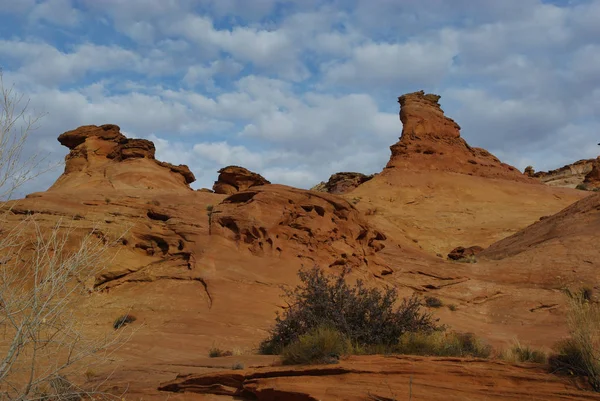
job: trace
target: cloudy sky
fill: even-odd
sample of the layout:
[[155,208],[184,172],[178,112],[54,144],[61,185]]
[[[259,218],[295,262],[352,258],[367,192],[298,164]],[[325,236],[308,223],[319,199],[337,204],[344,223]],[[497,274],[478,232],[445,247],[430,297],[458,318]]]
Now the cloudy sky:
[[[462,126],[462,135],[471,145],[483,147],[520,169],[530,164],[541,171],[600,154],[600,22],[600,0],[121,0],[0,0],[0,63],[5,80],[31,99],[30,109],[46,114],[29,144],[29,151],[39,151],[58,161],[68,153],[55,139],[60,133],[87,124],[117,123],[128,136],[154,140],[158,159],[189,166],[198,178],[194,188],[211,187],[218,169],[229,164],[243,165],[275,182],[308,188],[338,171],[379,172],[389,159],[389,148],[401,134],[396,96],[418,90],[440,94],[443,109]],[[61,167],[27,187],[28,192],[46,189],[62,171]]]

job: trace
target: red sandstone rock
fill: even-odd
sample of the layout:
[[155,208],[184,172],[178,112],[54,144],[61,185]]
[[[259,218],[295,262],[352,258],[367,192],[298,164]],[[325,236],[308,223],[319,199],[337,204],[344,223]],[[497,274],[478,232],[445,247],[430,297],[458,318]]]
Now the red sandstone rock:
[[58,137],[59,142],[70,149],[70,153],[65,157],[65,172],[50,189],[54,191],[76,188],[83,189],[88,187],[96,189],[106,188],[115,189],[137,188],[175,190],[190,190],[189,184],[195,181],[195,177],[186,165],[176,166],[168,163],[155,160],[155,146],[151,141],[143,139],[129,139],[123,135],[117,125],[108,124],[100,126],[83,126],[71,131],[66,132]]
[[467,248],[463,247],[459,247],[455,248],[448,254],[448,258],[455,261],[475,262],[475,256],[484,250],[484,248],[477,246],[472,246]]
[[234,166],[229,166],[219,170],[219,175],[217,180],[213,186],[214,193],[230,195],[255,186],[270,184],[270,182],[260,175],[250,171],[242,167]]
[[438,103],[440,96],[421,91],[400,96],[398,100],[400,104],[400,119],[403,125],[402,134],[399,142],[391,146],[392,156],[386,167],[387,169],[398,168],[416,170],[439,170],[493,178],[500,178],[526,182],[534,182],[515,168],[504,163],[484,149],[471,147],[460,136],[460,126],[453,120],[445,116],[443,111]]
[[340,172],[332,175],[327,182],[322,182],[310,189],[315,191],[332,193],[333,194],[343,194],[351,191],[363,183],[368,181],[374,177],[374,175],[367,175],[355,172]]

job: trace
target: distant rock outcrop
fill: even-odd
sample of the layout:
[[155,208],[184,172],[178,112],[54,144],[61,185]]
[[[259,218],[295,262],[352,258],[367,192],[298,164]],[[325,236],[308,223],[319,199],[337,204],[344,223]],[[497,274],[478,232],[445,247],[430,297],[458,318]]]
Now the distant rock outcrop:
[[325,192],[335,194],[341,194],[349,192],[360,185],[372,179],[375,175],[367,175],[355,172],[340,172],[332,175],[327,182],[322,182],[310,189],[314,191]]
[[574,188],[583,183],[586,178],[586,176],[592,172],[596,159],[584,159],[557,169],[545,172],[541,171],[533,174],[533,177],[545,184],[552,186]]
[[590,172],[585,176],[583,183],[588,189],[596,189],[600,188],[600,156],[592,162],[592,168]]
[[466,247],[459,247],[455,248],[447,255],[448,259],[460,262],[472,263],[476,262],[476,255],[482,252],[484,248],[477,246]]
[[213,188],[214,192],[218,194],[223,194],[230,195],[247,189],[256,186],[270,184],[270,182],[260,175],[242,167],[236,166],[228,166],[218,171],[219,175],[217,181],[214,183]]
[[100,189],[104,188],[119,189],[135,188],[140,189],[175,189],[190,190],[189,184],[195,181],[195,177],[186,165],[175,166],[169,163],[159,161],[155,159],[155,146],[151,141],[143,139],[129,139],[120,132],[119,126],[110,124],[100,126],[90,125],[80,127],[74,130],[65,132],[58,137],[59,142],[70,149],[70,153],[65,157],[65,169],[63,174],[49,190],[59,190],[71,188],[83,189],[87,188]]
[[419,91],[401,96],[397,99],[400,104],[400,119],[403,125],[402,135],[399,142],[391,146],[392,157],[385,168],[389,169],[398,168],[416,170],[438,170],[494,178],[500,178],[526,182],[534,182],[511,165],[503,163],[496,157],[484,149],[471,147],[460,136],[460,126],[453,120],[445,116],[443,111],[438,103],[440,96]]

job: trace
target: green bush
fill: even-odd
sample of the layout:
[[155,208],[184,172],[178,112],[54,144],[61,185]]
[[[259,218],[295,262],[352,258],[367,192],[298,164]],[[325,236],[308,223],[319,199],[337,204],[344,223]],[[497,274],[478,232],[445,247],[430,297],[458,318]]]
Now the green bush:
[[384,291],[366,287],[360,279],[353,288],[344,281],[348,271],[346,270],[337,278],[331,279],[326,276],[323,270],[315,267],[308,270],[300,270],[298,274],[302,283],[293,290],[285,290],[284,294],[290,307],[286,309],[283,315],[278,315],[274,326],[269,337],[260,344],[260,352],[264,354],[278,354],[287,346],[293,343],[301,336],[321,326],[334,328],[356,345],[392,345],[397,343],[401,335],[406,332],[433,331],[436,325],[430,314],[422,312],[419,298],[415,295],[402,301],[398,308],[393,308],[398,298],[396,290],[392,287]]
[[296,340],[283,348],[282,355],[282,362],[287,365],[294,364],[323,364],[336,363],[341,356],[351,353],[352,349],[350,341],[341,333],[333,328],[325,326],[320,326],[302,335]]
[[406,333],[402,335],[398,344],[392,349],[396,353],[410,355],[435,356],[475,357],[484,358],[488,358],[491,354],[492,348],[477,338],[471,333],[461,333],[436,331],[431,333]]
[[582,183],[576,186],[576,189],[580,190],[587,191],[588,189],[587,185],[586,185]]

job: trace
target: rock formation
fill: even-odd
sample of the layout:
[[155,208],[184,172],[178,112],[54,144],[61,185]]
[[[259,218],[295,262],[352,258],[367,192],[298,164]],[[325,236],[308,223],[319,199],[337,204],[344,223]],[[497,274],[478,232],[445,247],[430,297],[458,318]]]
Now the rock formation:
[[367,175],[355,172],[340,172],[332,175],[327,182],[322,182],[310,189],[314,191],[325,192],[335,194],[341,194],[349,192],[363,183],[368,181],[374,177],[374,175]]
[[397,99],[400,104],[400,119],[403,125],[402,134],[399,142],[391,146],[392,157],[385,168],[390,169],[399,168],[413,170],[438,170],[494,178],[500,178],[526,182],[531,181],[529,177],[525,176],[515,168],[502,162],[486,150],[469,146],[460,136],[460,126],[453,120],[445,116],[438,102],[441,96],[419,92],[402,95]]
[[143,189],[190,190],[189,184],[195,181],[195,177],[186,165],[175,166],[169,163],[159,161],[155,159],[155,148],[153,142],[143,139],[130,139],[124,136],[117,125],[108,124],[100,126],[89,125],[80,127],[74,130],[66,132],[58,137],[59,142],[70,149],[70,153],[65,157],[65,169],[63,174],[50,189],[51,191],[72,189],[76,188],[80,190],[87,188],[96,189],[108,188],[113,189]]
[[590,172],[584,177],[583,184],[589,189],[596,189],[600,188],[600,157],[596,158],[598,159],[593,160],[592,164],[592,168]]
[[533,177],[545,184],[551,186],[574,188],[583,183],[587,175],[591,173],[597,159],[584,159],[557,169],[545,172],[541,171],[533,174]]
[[448,259],[460,262],[472,263],[476,262],[476,255],[482,252],[484,248],[477,246],[472,246],[467,248],[463,247],[459,247],[455,248],[447,255]]
[[270,182],[260,175],[250,171],[242,167],[234,166],[229,166],[219,170],[219,175],[217,181],[214,183],[213,188],[214,192],[218,194],[223,194],[230,195],[247,189],[256,186],[270,184]]
[[318,260],[331,267],[340,266],[371,268],[374,274],[381,275],[391,273],[391,269],[377,259],[376,253],[385,248],[386,235],[371,228],[358,211],[347,201],[329,194],[317,194],[304,190],[278,185],[271,185],[267,187],[257,187],[231,195],[212,210],[212,233],[230,239],[255,255],[264,256],[285,256],[304,259],[310,266]]

